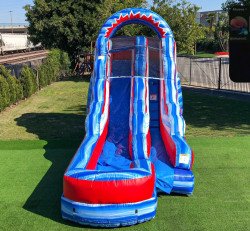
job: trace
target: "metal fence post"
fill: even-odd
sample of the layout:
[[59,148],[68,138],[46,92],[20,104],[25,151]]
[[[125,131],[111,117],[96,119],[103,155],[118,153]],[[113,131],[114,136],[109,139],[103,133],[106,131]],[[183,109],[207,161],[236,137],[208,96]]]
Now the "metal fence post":
[[191,85],[192,73],[192,57],[188,57],[190,58],[190,74],[189,81],[189,85]]
[[222,58],[219,58],[219,71],[218,84],[218,90],[222,89],[221,88],[221,75],[222,69],[221,71],[222,67]]

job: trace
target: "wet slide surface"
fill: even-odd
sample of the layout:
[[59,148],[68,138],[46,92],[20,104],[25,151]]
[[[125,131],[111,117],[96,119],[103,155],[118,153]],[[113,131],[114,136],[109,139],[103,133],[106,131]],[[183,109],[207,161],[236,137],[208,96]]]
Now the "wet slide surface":
[[110,118],[109,123],[107,139],[106,140],[103,151],[98,161],[98,170],[111,170],[125,169],[129,168],[131,161],[129,153],[129,123],[130,101],[130,97],[131,79],[112,79],[110,87],[110,110],[109,114]]
[[[127,78],[110,79],[110,115],[108,134],[102,153],[98,161],[97,170],[110,171],[129,169],[132,162],[129,153],[129,146],[128,142],[129,132],[129,113],[130,101],[131,79]],[[149,94],[150,98],[149,100],[150,122],[151,148],[150,159],[154,165],[156,170],[157,183],[157,187],[161,190],[167,193],[170,193],[173,187],[174,177],[174,168],[170,164],[168,155],[164,146],[160,132],[159,125],[159,80],[149,80]],[[129,76],[131,69],[131,61],[116,61],[118,60],[112,62],[113,74],[115,76]]]

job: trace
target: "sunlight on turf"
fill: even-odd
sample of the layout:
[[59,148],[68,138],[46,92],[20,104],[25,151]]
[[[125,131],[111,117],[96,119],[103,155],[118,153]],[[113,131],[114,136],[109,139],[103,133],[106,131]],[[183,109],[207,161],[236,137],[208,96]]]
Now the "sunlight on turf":
[[[62,193],[62,176],[68,164],[84,135],[84,121],[86,114],[86,109],[88,81],[64,81],[55,83],[34,95],[30,99],[20,102],[17,106],[8,109],[0,114],[0,206],[1,213],[0,220],[0,230],[94,230],[94,229],[84,228],[73,223],[62,220],[60,213],[60,197]],[[131,227],[121,228],[117,230],[164,230],[176,231],[211,230],[247,230],[250,224],[249,216],[250,206],[250,186],[249,182],[250,176],[249,168],[250,164],[250,128],[249,103],[212,96],[200,95],[184,90],[184,114],[187,124],[187,138],[188,142],[195,152],[195,164],[193,170],[196,178],[194,196],[160,195],[158,199],[157,217],[149,222]]]

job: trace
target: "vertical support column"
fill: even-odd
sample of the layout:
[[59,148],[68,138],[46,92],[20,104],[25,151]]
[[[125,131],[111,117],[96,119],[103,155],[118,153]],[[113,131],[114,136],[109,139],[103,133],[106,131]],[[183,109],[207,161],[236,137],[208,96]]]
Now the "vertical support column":
[[221,88],[221,79],[222,65],[222,58],[219,58],[219,71],[218,84],[218,90],[222,89]]
[[148,76],[148,49],[147,38],[140,36],[136,37],[135,54],[134,73],[134,77],[132,77],[131,89],[131,103],[132,109],[130,113],[130,117],[132,138],[132,149],[133,159],[148,159],[150,152],[150,147],[149,120],[149,101]]
[[190,72],[189,81],[189,85],[191,85],[192,77],[192,57],[189,57],[190,61]]

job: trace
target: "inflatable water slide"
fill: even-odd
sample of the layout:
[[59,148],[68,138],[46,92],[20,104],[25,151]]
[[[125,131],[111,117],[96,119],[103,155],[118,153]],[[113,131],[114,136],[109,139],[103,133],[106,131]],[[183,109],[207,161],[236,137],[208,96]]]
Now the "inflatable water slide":
[[[126,226],[147,221],[155,217],[157,205],[157,193],[163,193],[192,194],[194,186],[194,177],[191,170],[193,162],[193,153],[185,139],[185,122],[182,115],[183,107],[181,87],[176,68],[176,46],[173,35],[167,23],[157,14],[149,10],[140,8],[132,8],[119,11],[110,17],[101,28],[96,44],[94,70],[90,83],[88,113],[86,120],[86,135],[65,173],[63,181],[63,194],[61,200],[62,218],[86,225],[108,227]],[[135,23],[146,25],[155,31],[158,36],[157,38],[147,38],[142,36],[132,37],[115,37],[117,30],[126,25]]]

